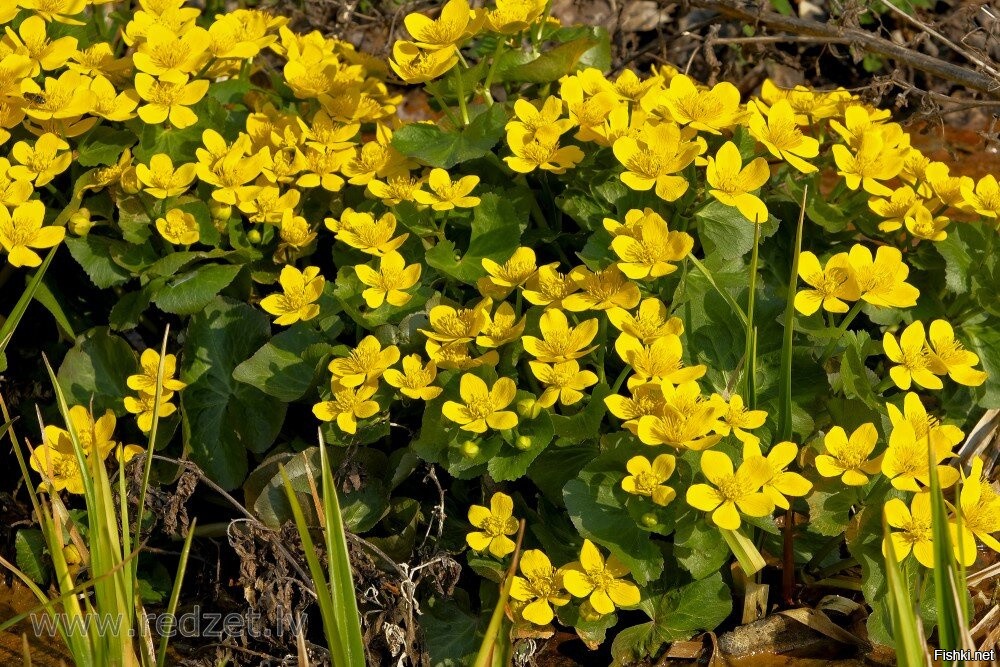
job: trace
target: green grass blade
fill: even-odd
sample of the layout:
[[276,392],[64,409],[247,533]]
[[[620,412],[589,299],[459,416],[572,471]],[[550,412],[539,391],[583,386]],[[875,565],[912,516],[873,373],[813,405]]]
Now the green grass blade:
[[888,553],[885,558],[888,590],[886,601],[890,614],[898,664],[913,667],[930,664],[919,620],[891,543],[888,524],[883,513],[883,533]]
[[6,370],[7,365],[4,353],[18,325],[40,285],[45,274],[48,269],[59,246],[58,245],[49,250],[41,264],[29,281],[24,291],[6,320],[0,327],[0,372]]
[[[191,523],[181,551],[178,567],[166,612],[168,619],[174,619],[178,603],[183,580],[197,522],[196,517]],[[160,667],[166,664],[166,655],[169,638],[169,632],[164,632],[160,639],[156,663]]]
[[756,408],[756,389],[755,384],[756,362],[756,343],[757,329],[754,323],[756,288],[758,273],[760,234],[760,225],[754,223],[754,239],[749,270],[748,292],[746,313],[747,321],[745,328],[744,375],[744,396],[747,409],[752,410]]
[[501,588],[499,597],[493,611],[482,642],[473,663],[473,667],[492,667],[498,663],[503,655],[509,651],[510,640],[508,635],[504,633],[506,618],[505,609],[509,599],[510,592],[517,569],[526,522],[522,519],[520,523],[512,559]]
[[791,397],[792,381],[792,367],[794,324],[794,301],[798,278],[798,268],[800,260],[808,185],[804,189],[795,236],[785,309],[783,316],[783,335],[780,364],[779,383],[779,397],[778,434],[777,441],[786,441],[792,438],[792,401]]
[[320,435],[319,443],[320,449],[323,498],[323,507],[325,514],[325,533],[330,573],[329,577],[335,608],[338,613],[338,621],[344,640],[350,666],[365,667],[365,657],[360,614],[358,609],[343,519],[325,443]]
[[327,583],[323,568],[317,557],[312,539],[300,504],[284,467],[279,465],[279,470],[300,538],[313,582],[331,658],[335,667],[350,667],[350,655],[344,644],[344,639],[335,620],[336,612],[334,608],[334,601]]
[[706,278],[715,290],[727,303],[740,320],[741,324],[746,327],[748,323],[747,315],[729,292],[723,289],[719,286],[711,272],[706,265],[689,253],[688,258],[701,272]]

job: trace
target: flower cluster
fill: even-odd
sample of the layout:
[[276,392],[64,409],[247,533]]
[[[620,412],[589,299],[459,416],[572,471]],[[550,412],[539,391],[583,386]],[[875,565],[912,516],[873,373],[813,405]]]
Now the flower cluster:
[[127,386],[137,392],[137,396],[125,396],[124,403],[126,410],[136,416],[138,426],[143,433],[147,433],[151,430],[155,412],[161,418],[171,416],[176,410],[176,406],[171,402],[175,393],[184,389],[188,385],[174,377],[177,370],[177,360],[175,355],[169,354],[162,357],[163,368],[161,389],[158,405],[156,395],[161,357],[154,349],[147,349],[140,356],[141,373],[129,376],[127,380]]

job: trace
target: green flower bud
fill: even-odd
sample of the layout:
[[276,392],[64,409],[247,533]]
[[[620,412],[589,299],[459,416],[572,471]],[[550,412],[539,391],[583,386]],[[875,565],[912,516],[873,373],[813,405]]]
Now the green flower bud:
[[542,409],[542,406],[538,404],[537,400],[533,398],[527,398],[517,402],[517,411],[519,415],[527,419],[534,419],[539,415]]
[[474,458],[480,453],[480,447],[474,440],[467,440],[460,445],[460,450],[463,456],[467,458]]
[[642,515],[640,521],[644,527],[651,528],[659,524],[659,520],[657,514],[654,512],[647,512]]
[[261,233],[256,229],[251,229],[247,234],[247,238],[250,243],[255,245],[260,243],[262,239]]
[[209,208],[212,220],[218,222],[228,221],[232,214],[232,206],[212,200],[209,204]]
[[71,216],[67,224],[68,231],[72,234],[79,236],[84,236],[88,234],[93,225],[89,209],[85,208],[81,208]]
[[522,435],[516,438],[515,443],[515,447],[520,450],[525,451],[531,449],[532,445],[532,441],[530,437]]

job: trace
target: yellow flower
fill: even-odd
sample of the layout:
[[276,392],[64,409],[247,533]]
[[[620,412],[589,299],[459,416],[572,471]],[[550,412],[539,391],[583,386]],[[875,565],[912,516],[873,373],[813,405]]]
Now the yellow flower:
[[575,167],[585,156],[578,146],[561,146],[557,138],[547,139],[541,134],[534,136],[525,128],[515,127],[507,131],[507,141],[513,155],[503,158],[510,169],[518,173],[529,173],[538,168],[556,174],[563,174],[569,169]]
[[888,199],[875,197],[869,198],[869,208],[885,220],[879,224],[879,230],[885,232],[897,231],[903,227],[906,217],[911,215],[913,211],[924,203],[909,185],[904,185],[892,191]]
[[372,195],[382,200],[383,204],[387,206],[395,206],[404,201],[415,201],[414,195],[421,187],[422,181],[405,174],[387,177],[385,181],[373,179],[368,182],[367,189]]
[[[926,182],[930,187],[933,194],[943,205],[961,208],[965,205],[967,199],[963,194],[963,188],[967,188],[971,193],[974,188],[974,182],[969,176],[949,176],[949,166],[941,162],[933,162],[927,166],[925,172]],[[1000,211],[1000,202],[995,208]]]
[[38,267],[41,263],[41,257],[33,250],[55,247],[65,238],[65,228],[58,226],[43,226],[45,209],[40,200],[33,200],[15,207],[10,213],[6,206],[0,206],[0,245],[8,254],[7,260],[12,266]]
[[203,182],[213,186],[212,199],[223,204],[234,205],[254,190],[245,186],[259,176],[264,165],[270,158],[266,148],[252,155],[246,155],[249,148],[249,136],[243,135],[231,146],[227,146],[223,138],[214,129],[206,129],[201,136],[206,149],[199,148],[195,151],[199,161],[196,168],[199,179]]
[[638,427],[640,419],[645,416],[658,417],[662,412],[665,401],[661,387],[654,384],[642,384],[631,389],[631,399],[614,393],[604,399],[609,412],[619,419],[623,420],[622,427],[634,435],[638,435]]
[[355,387],[363,384],[370,384],[377,385],[377,381],[388,368],[396,363],[400,357],[399,348],[394,345],[390,345],[383,349],[377,339],[373,335],[368,335],[345,357],[336,358],[330,361],[328,369],[335,377],[335,381],[345,387]]
[[164,199],[182,194],[188,189],[195,179],[197,172],[197,165],[193,163],[181,164],[175,170],[171,157],[163,153],[158,153],[151,157],[149,165],[139,164],[135,166],[136,176],[143,185],[145,192],[158,199]]
[[6,30],[7,37],[4,41],[7,50],[17,55],[27,57],[31,64],[30,76],[34,78],[43,70],[55,70],[63,66],[76,51],[78,42],[75,37],[67,36],[50,41],[47,35],[46,24],[42,17],[35,15],[27,17],[20,25],[16,33],[8,26]]
[[[560,97],[565,101],[568,111],[570,124],[578,126],[578,131],[573,137],[581,141],[591,141],[604,142],[605,122],[613,109],[619,105],[618,95],[610,90],[604,90],[592,95],[586,95],[579,77],[564,77],[560,86]],[[625,73],[632,74],[627,69]]]
[[857,301],[861,295],[849,258],[848,253],[838,253],[828,260],[824,269],[815,254],[807,250],[800,254],[798,274],[812,289],[804,289],[796,293],[794,303],[796,310],[807,316],[814,314],[822,306],[824,310],[836,313],[844,313],[850,309],[844,301]]
[[429,50],[442,49],[454,46],[466,36],[466,31],[469,25],[472,14],[467,0],[450,0],[443,5],[437,19],[433,20],[426,16],[417,12],[407,14],[404,18],[404,25],[417,46]]
[[952,446],[940,438],[928,442],[926,431],[923,438],[918,437],[913,425],[907,420],[894,425],[890,435],[888,447],[882,458],[881,467],[882,473],[891,480],[894,487],[901,490],[917,492],[921,490],[918,481],[926,487],[930,486],[930,473],[929,444],[933,451],[933,462],[936,466],[941,487],[947,488],[958,482],[959,474],[957,469],[940,463],[953,455]]
[[887,555],[887,545],[891,544],[896,561],[902,561],[912,552],[920,564],[933,569],[935,564],[934,547],[932,540],[932,523],[931,500],[929,494],[918,494],[913,497],[909,510],[900,498],[892,498],[883,506],[887,525],[901,530],[890,532],[888,541],[883,543],[883,554]]
[[786,470],[787,466],[796,458],[798,450],[795,444],[787,441],[776,443],[769,451],[766,457],[762,456],[758,442],[744,442],[743,453],[744,461],[760,458],[765,461],[770,469],[770,476],[764,483],[762,491],[778,508],[789,509],[790,505],[786,496],[801,497],[807,495],[812,488],[812,483],[800,474]]
[[629,569],[613,555],[605,560],[595,545],[589,540],[585,538],[580,554],[580,560],[564,567],[564,585],[567,591],[576,597],[587,598],[594,611],[602,615],[613,613],[616,607],[628,607],[638,605],[641,599],[640,589],[633,583],[622,578],[629,574]]
[[299,250],[309,245],[317,236],[303,216],[296,216],[291,208],[285,208],[282,214],[279,226],[279,235],[283,247],[288,247]]
[[457,51],[453,46],[429,51],[422,50],[414,43],[403,41],[397,41],[393,47],[393,57],[389,60],[389,64],[393,71],[405,82],[411,84],[425,83],[441,76],[450,70],[458,61]]
[[391,146],[392,132],[386,125],[378,124],[376,130],[376,140],[367,142],[358,148],[353,159],[348,160],[342,167],[343,174],[349,177],[348,182],[355,185],[366,185],[376,177],[389,177],[405,173],[412,164]]
[[905,421],[909,422],[914,431],[916,438],[924,442],[929,435],[936,450],[939,446],[951,450],[965,438],[964,433],[957,426],[941,424],[939,420],[927,413],[918,395],[909,391],[904,398],[904,407],[902,411],[895,405],[887,402],[886,407],[893,428]]
[[723,436],[727,436],[731,433],[746,446],[747,443],[758,445],[760,439],[747,431],[763,426],[769,414],[763,410],[747,410],[742,397],[735,393],[730,395],[728,402],[720,394],[713,394],[710,401],[718,406],[721,416],[715,430]]
[[52,492],[65,490],[73,494],[84,494],[82,476],[75,453],[71,450],[61,451],[46,444],[35,447],[31,455],[29,463],[32,469],[41,474],[43,479],[42,486]]
[[974,188],[970,179],[960,185],[960,191],[964,201],[964,206],[983,216],[996,219],[1000,213],[1000,185],[995,177],[990,174],[979,179]]
[[44,89],[32,80],[24,80],[21,85],[21,92],[26,101],[24,111],[30,118],[41,121],[65,120],[69,123],[79,119],[83,115],[92,111],[96,101],[92,86],[92,81],[76,72],[68,71],[62,73],[58,79],[49,77],[44,78]]
[[453,182],[445,169],[435,168],[430,173],[427,183],[431,191],[417,190],[413,193],[414,200],[418,203],[431,206],[435,211],[447,211],[456,208],[471,208],[480,204],[480,197],[468,196],[480,181],[479,177],[474,175],[464,176]]
[[[150,393],[140,390],[137,397],[128,396],[124,397],[124,407],[130,413],[136,415],[138,428],[144,433],[148,433],[152,428],[153,414],[156,404],[155,393]],[[173,392],[162,392],[158,412],[159,418],[170,417],[176,410],[176,406],[169,401],[173,396]]]
[[862,486],[868,482],[868,475],[873,475],[879,472],[881,465],[880,456],[873,460],[869,460],[878,439],[878,434],[873,423],[865,423],[853,432],[849,438],[842,427],[834,426],[824,437],[825,454],[818,455],[815,460],[816,470],[824,477],[840,477],[844,484],[851,486]]
[[119,93],[111,82],[103,76],[97,75],[90,85],[90,90],[93,100],[90,112],[107,120],[120,122],[132,119],[135,115],[134,111],[138,104],[138,97],[133,88]]
[[788,101],[796,114],[796,122],[801,125],[810,125],[813,121],[831,117],[840,114],[840,106],[842,102],[851,99],[851,94],[843,89],[839,89],[832,91],[814,91],[799,84],[792,89],[779,89],[772,80],[767,79],[762,83],[761,97],[765,102],[772,105],[783,99]]
[[955,339],[953,327],[945,320],[938,319],[932,322],[929,329],[930,349],[929,354],[933,364],[935,373],[942,374],[947,373],[952,380],[959,384],[966,386],[980,386],[988,377],[987,373],[971,368],[979,363],[979,357],[974,352],[965,349],[959,341]]
[[84,25],[84,22],[68,17],[79,15],[90,3],[86,0],[20,0],[19,4],[22,8],[30,10],[36,16],[40,17],[46,21],[53,21],[69,25]]
[[9,174],[12,178],[33,181],[36,187],[41,187],[51,182],[55,176],[66,170],[72,162],[72,153],[68,152],[69,146],[64,140],[51,133],[45,133],[38,138],[33,147],[24,141],[16,142],[11,151],[12,157],[20,164],[10,167]]
[[540,17],[546,5],[546,0],[496,0],[495,9],[484,10],[484,17],[485,25],[490,31],[508,35],[517,33],[526,29]]
[[623,333],[638,339],[645,345],[650,345],[656,340],[670,334],[679,336],[684,332],[683,321],[678,317],[669,317],[666,305],[660,300],[654,297],[643,299],[635,315],[620,307],[610,308],[606,313],[611,324]]
[[268,313],[276,316],[275,324],[286,327],[299,321],[307,321],[319,315],[320,307],[316,302],[322,294],[325,284],[325,280],[318,267],[310,266],[301,271],[290,265],[285,265],[279,276],[279,283],[284,293],[270,295],[261,300],[260,305]]
[[319,419],[327,422],[335,420],[339,429],[350,435],[357,433],[357,420],[371,417],[379,412],[380,406],[376,401],[370,400],[378,388],[373,384],[365,384],[355,387],[347,387],[339,383],[335,377],[331,384],[332,400],[319,402],[313,406],[313,413]]
[[691,164],[702,149],[696,142],[683,140],[679,126],[671,122],[664,122],[657,125],[645,125],[636,139],[627,135],[619,138],[613,143],[613,152],[618,161],[625,166],[626,171],[621,174],[621,179],[629,188],[639,191],[654,189],[657,196],[669,202],[675,201],[685,193],[689,186],[689,181],[678,173]]
[[669,88],[651,99],[656,105],[665,107],[671,119],[681,125],[687,125],[698,130],[716,134],[741,122],[745,115],[740,105],[740,92],[734,85],[728,82],[720,82],[709,90],[700,90],[690,78],[682,74],[673,77],[670,81]]
[[768,211],[762,200],[752,193],[766,183],[770,177],[770,171],[766,159],[758,157],[744,168],[739,151],[733,142],[727,141],[719,150],[715,157],[709,157],[706,172],[706,179],[711,187],[710,194],[723,204],[737,208],[742,215],[752,222],[762,223],[768,220]]
[[718,527],[728,530],[738,530],[741,524],[741,513],[751,517],[762,517],[772,514],[775,503],[760,489],[772,476],[770,464],[761,457],[746,459],[734,473],[733,461],[721,451],[704,451],[701,455],[700,467],[703,474],[712,485],[700,483],[694,484],[688,489],[686,496],[687,503],[696,509],[711,513],[712,520]]
[[502,302],[492,317],[487,313],[487,317],[480,334],[476,337],[476,342],[480,347],[487,348],[499,347],[520,337],[523,333],[526,323],[526,316],[522,316],[519,322],[513,308],[508,302]]
[[[142,373],[128,376],[126,383],[130,389],[150,393],[155,393],[157,376],[160,360],[160,356],[153,348],[148,348],[140,355],[140,365]],[[166,354],[163,360],[163,380],[162,384],[163,390],[171,392],[183,390],[187,385],[183,382],[174,378],[176,371],[176,355]]]
[[182,129],[197,123],[198,117],[189,107],[202,99],[208,91],[209,81],[203,79],[189,82],[187,75],[174,73],[162,75],[158,80],[148,74],[140,72],[135,76],[135,87],[138,94],[146,103],[136,109],[140,119],[147,124],[160,124],[168,120],[174,127]]
[[913,210],[911,215],[905,216],[904,223],[907,229],[915,238],[933,241],[941,241],[948,237],[944,229],[949,223],[949,219],[945,216],[934,216],[925,206],[918,206]]
[[9,209],[13,208],[28,201],[35,190],[29,180],[19,179],[13,178],[9,173],[11,166],[8,158],[0,158],[0,205]]
[[502,558],[514,551],[516,545],[508,536],[517,533],[519,523],[513,516],[513,501],[511,497],[501,492],[497,492],[491,498],[489,508],[478,505],[471,505],[468,512],[468,519],[471,525],[480,530],[469,532],[466,537],[467,544],[474,550],[481,552],[487,550],[498,558]]
[[476,338],[486,325],[489,318],[488,314],[492,304],[492,299],[486,298],[471,308],[455,308],[445,305],[434,306],[428,314],[431,330],[417,329],[429,339],[441,343],[464,343],[469,342]]
[[751,115],[748,125],[750,134],[765,146],[773,156],[784,160],[800,172],[809,173],[817,171],[817,167],[805,160],[817,157],[819,152],[819,143],[817,139],[803,135],[796,122],[794,112],[788,100],[780,100],[765,111],[766,116],[758,112]]
[[337,150],[330,148],[317,149],[309,146],[304,153],[305,165],[300,176],[296,179],[295,184],[300,187],[307,188],[321,187],[329,192],[339,192],[346,181],[337,173],[353,152],[349,150]]
[[570,602],[570,596],[564,592],[563,572],[553,567],[548,557],[540,550],[530,549],[523,552],[518,565],[523,576],[514,576],[509,596],[518,601],[528,603],[521,612],[522,618],[536,625],[548,625],[554,618],[553,606],[562,606]]
[[188,245],[198,242],[200,238],[200,230],[197,222],[192,214],[178,209],[170,209],[165,216],[156,220],[155,225],[161,236],[169,242],[176,245]]
[[[96,454],[100,459],[104,460],[115,446],[113,439],[116,422],[115,414],[108,409],[101,417],[95,419],[93,414],[86,407],[77,405],[70,408],[69,412],[70,422],[85,455],[89,457]],[[69,431],[52,425],[46,425],[43,432],[46,443],[57,451],[73,455],[72,437]]]
[[512,145],[516,142],[511,140],[510,133],[516,130],[515,136],[527,141],[540,140],[546,143],[556,143],[561,135],[573,126],[572,120],[562,118],[563,102],[559,97],[549,96],[543,102],[540,109],[524,98],[516,99],[513,109],[515,117],[504,126],[508,134],[508,144]]
[[634,280],[654,279],[673,273],[677,267],[669,262],[681,261],[693,249],[694,239],[688,233],[669,230],[666,222],[654,211],[644,216],[638,237],[621,234],[612,239],[611,247],[622,261],[617,263],[618,268],[629,278]]
[[969,477],[963,479],[959,501],[961,513],[961,538],[963,561],[966,566],[972,565],[977,558],[976,538],[989,548],[1000,553],[1000,542],[992,535],[1000,531],[1000,497],[989,480],[983,476],[983,459],[978,456],[973,459]]
[[496,366],[499,362],[499,353],[495,350],[491,350],[484,354],[475,358],[470,355],[467,342],[442,344],[433,340],[428,340],[425,347],[428,354],[438,367],[453,370],[467,370],[485,365]]
[[506,430],[514,428],[518,422],[517,413],[502,410],[514,400],[517,388],[513,380],[505,377],[498,379],[492,388],[488,388],[485,382],[477,376],[468,373],[461,376],[459,392],[464,403],[446,401],[442,407],[443,416],[460,425],[460,429],[483,434],[487,429]]
[[527,247],[519,247],[514,252],[502,265],[488,258],[483,258],[481,262],[488,275],[481,278],[477,281],[477,286],[483,295],[499,299],[505,298],[513,289],[522,285],[536,272],[536,257],[534,251]]
[[566,296],[563,300],[563,308],[573,312],[580,312],[588,310],[607,310],[614,307],[629,309],[634,308],[642,298],[638,286],[627,278],[616,265],[611,265],[593,274],[584,266],[574,268],[569,275],[581,291]]
[[623,479],[621,483],[622,489],[630,494],[650,497],[655,504],[666,507],[676,496],[676,492],[673,488],[663,485],[672,475],[676,467],[676,458],[669,454],[661,454],[654,459],[652,463],[645,456],[637,456],[630,458],[626,465],[626,469],[630,474]]
[[132,56],[132,60],[137,70],[153,76],[160,77],[167,74],[190,75],[199,70],[207,60],[206,51],[208,46],[209,34],[205,29],[195,26],[181,34],[176,34],[161,25],[152,25],[145,38]]
[[861,294],[861,299],[875,306],[884,307],[906,308],[915,306],[920,291],[915,287],[905,282],[910,270],[902,260],[902,253],[894,247],[882,246],[878,248],[874,257],[869,249],[857,243],[849,250],[849,261]]
[[402,358],[402,372],[393,368],[386,369],[383,376],[388,384],[400,390],[403,395],[415,399],[429,401],[437,397],[442,391],[441,387],[431,386],[437,375],[436,363],[432,360],[423,365],[421,357],[417,354],[412,354]]
[[543,407],[551,407],[558,400],[561,405],[572,405],[578,402],[586,395],[582,391],[598,382],[598,376],[589,370],[581,370],[577,361],[570,360],[550,365],[542,362],[530,361],[529,365],[534,375],[545,387],[537,402]]
[[860,185],[868,193],[881,196],[890,196],[893,191],[880,182],[892,179],[899,174],[903,167],[903,156],[900,150],[887,146],[880,132],[874,130],[865,132],[855,153],[842,144],[835,144],[832,148],[839,175],[843,176],[848,187],[856,191]]
[[937,367],[927,348],[924,325],[916,320],[904,329],[898,341],[893,334],[886,332],[883,337],[883,346],[886,357],[896,364],[889,369],[889,375],[898,388],[908,390],[913,382],[922,387],[930,389],[941,389],[944,385],[934,372]]
[[413,296],[405,292],[419,282],[422,268],[420,263],[407,266],[402,256],[396,251],[381,255],[378,272],[364,264],[355,265],[354,269],[360,281],[368,287],[361,293],[369,308],[378,308],[387,301],[391,306],[400,307],[409,302]]
[[844,111],[843,116],[844,124],[840,123],[836,118],[830,120],[830,127],[852,148],[856,148],[861,145],[866,134],[879,134],[888,146],[897,146],[904,139],[901,127],[895,123],[884,123],[891,116],[889,111],[866,107],[860,104],[851,104]]
[[385,213],[376,221],[370,213],[357,212],[349,208],[343,212],[339,221],[327,217],[324,222],[327,228],[335,232],[336,239],[349,246],[371,255],[380,256],[395,252],[407,239],[410,235],[405,233],[393,238],[397,224],[397,218],[391,213]]
[[634,375],[629,378],[628,385],[630,389],[638,385],[652,382],[657,384],[664,383],[675,385],[696,380],[702,377],[708,369],[703,365],[684,367],[682,359],[683,351],[679,336],[670,334],[657,338],[648,346],[642,344],[638,339],[626,334],[621,334],[615,342],[615,349],[618,354],[634,371]]
[[594,318],[586,320],[571,328],[566,315],[559,309],[548,309],[542,314],[539,323],[542,339],[532,336],[522,336],[522,343],[525,350],[539,361],[549,363],[579,359],[594,350],[596,346],[588,347],[598,332],[598,320]]
[[558,271],[558,262],[542,266],[526,281],[523,291],[524,298],[530,303],[535,305],[544,306],[548,309],[561,308],[566,297],[576,292],[579,288],[576,282],[569,276]]
[[253,194],[242,201],[238,202],[238,207],[241,212],[248,215],[250,221],[254,223],[265,223],[280,224],[285,210],[293,210],[298,204],[301,195],[298,190],[291,189],[283,193],[278,187],[267,185],[257,187]]
[[[719,407],[711,402],[703,399],[697,381],[690,381],[675,386],[668,383],[661,384],[659,388],[663,396],[663,402],[656,414],[639,417],[635,433],[645,445],[658,445],[665,444],[679,449],[704,450],[716,444],[723,436],[716,434],[710,435],[715,428],[720,412]],[[638,396],[638,387],[633,389]]]

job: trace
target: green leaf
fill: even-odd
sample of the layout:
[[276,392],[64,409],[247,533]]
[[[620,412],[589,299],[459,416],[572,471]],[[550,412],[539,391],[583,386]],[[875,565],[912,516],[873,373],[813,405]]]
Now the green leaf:
[[873,381],[877,383],[877,378],[864,364],[863,360],[865,356],[863,349],[870,339],[866,332],[847,332],[843,338],[847,343],[841,362],[840,375],[845,397],[849,399],[855,398],[860,400],[872,409],[876,409],[876,399],[873,388]]
[[712,631],[727,618],[732,610],[732,595],[721,574],[717,572],[712,576],[672,590],[664,594],[644,599],[639,605],[652,620],[625,630],[615,638],[611,650],[616,664],[629,664],[655,655],[663,644],[688,639],[702,630]]
[[[583,55],[607,42],[608,38],[607,31],[600,28],[592,28],[586,34],[544,51],[534,60],[499,71],[497,78],[498,82],[513,81],[527,83],[549,83],[578,70]],[[600,54],[595,54],[591,56],[600,59]]]
[[988,374],[987,380],[979,387],[974,390],[979,397],[978,406],[989,409],[1000,408],[1000,322],[995,317],[981,324],[971,325],[965,325],[956,330],[960,338],[966,338],[969,347],[979,356],[982,370]]
[[850,514],[852,506],[857,502],[857,490],[853,487],[848,487],[842,484],[839,479],[831,480],[825,478],[815,483],[814,489],[806,498],[809,508],[809,519],[808,530],[826,536],[836,536],[844,533],[850,521]]
[[219,297],[191,319],[186,335],[180,378],[189,385],[181,394],[184,439],[194,461],[215,481],[228,490],[234,488],[242,482],[247,472],[247,450],[260,454],[273,443],[283,422],[286,406],[283,402],[233,378],[233,370],[268,340],[270,333],[268,317],[263,312],[248,305]]
[[520,438],[528,438],[526,449],[504,445],[498,455],[489,460],[488,469],[491,477],[496,481],[512,481],[525,475],[528,468],[546,448],[553,438],[553,428],[551,420],[547,412],[542,411],[536,419],[519,423],[514,437],[517,444]]
[[95,416],[99,416],[109,409],[119,416],[125,413],[123,401],[124,396],[134,393],[127,387],[126,380],[128,376],[139,371],[135,353],[123,339],[113,334],[105,326],[88,330],[77,339],[74,346],[66,355],[58,371],[58,380],[70,404],[92,406]]
[[94,234],[89,234],[82,237],[65,239],[65,244],[73,257],[81,266],[96,286],[103,289],[124,284],[131,276],[130,272],[114,261],[113,257],[119,255],[125,251],[127,244],[122,241],[110,239]]
[[481,203],[475,209],[472,221],[472,231],[468,249],[460,258],[456,260],[456,248],[451,241],[441,242],[426,252],[425,257],[428,264],[449,276],[468,284],[475,284],[476,280],[486,274],[481,259],[487,258],[500,262],[505,261],[519,245],[522,222],[526,224],[526,211],[518,211],[509,200],[492,193],[484,193],[481,198]]
[[15,559],[17,567],[36,583],[43,586],[49,581],[50,565],[45,555],[46,549],[46,541],[40,529],[22,529],[17,531],[15,538]]
[[716,572],[729,560],[731,553],[722,534],[717,527],[709,525],[701,513],[689,512],[683,520],[679,520],[675,535],[675,555],[679,564],[697,580],[703,579]]
[[649,533],[639,529],[626,508],[627,495],[621,488],[621,481],[625,474],[626,454],[617,451],[603,455],[582,469],[577,478],[569,481],[564,488],[563,495],[568,513],[574,525],[582,536],[599,543],[608,549],[628,567],[637,583],[641,585],[660,576],[663,568],[663,557],[658,547],[651,541]]
[[212,264],[199,267],[174,278],[168,282],[153,295],[152,302],[163,311],[171,314],[191,315],[202,310],[225,288],[232,282],[241,269],[238,265],[223,265]]
[[109,314],[109,323],[112,329],[122,331],[135,328],[138,324],[140,318],[150,304],[153,291],[161,285],[158,283],[151,283],[137,292],[130,292],[122,295]]
[[718,253],[723,259],[732,259],[743,256],[752,249],[754,241],[754,223],[748,220],[734,207],[727,206],[717,201],[711,201],[696,214],[699,238],[705,247],[706,254]]
[[320,362],[330,347],[323,343],[323,338],[307,323],[300,322],[277,335],[255,352],[253,356],[236,367],[232,376],[237,380],[252,385],[267,394],[287,402],[295,401],[303,396],[312,384]]
[[77,146],[77,162],[84,167],[91,167],[116,164],[123,152],[137,142],[137,138],[132,132],[125,130],[117,130],[105,125],[101,125],[84,135]]
[[420,618],[420,624],[424,632],[431,665],[435,667],[463,667],[472,663],[477,648],[477,634],[484,629],[490,614],[473,615],[469,610],[468,594],[458,588],[451,600],[432,596],[422,608],[426,611]]
[[593,388],[588,404],[579,412],[571,416],[553,415],[552,419],[556,436],[577,442],[598,437],[600,426],[607,409],[604,399],[611,394],[611,389],[606,383],[600,383]]
[[500,139],[503,134],[508,117],[501,104],[495,104],[472,120],[468,126],[458,131],[444,131],[435,124],[415,123],[404,126],[393,134],[392,145],[405,156],[415,158],[433,167],[450,168],[458,164],[487,155]]

